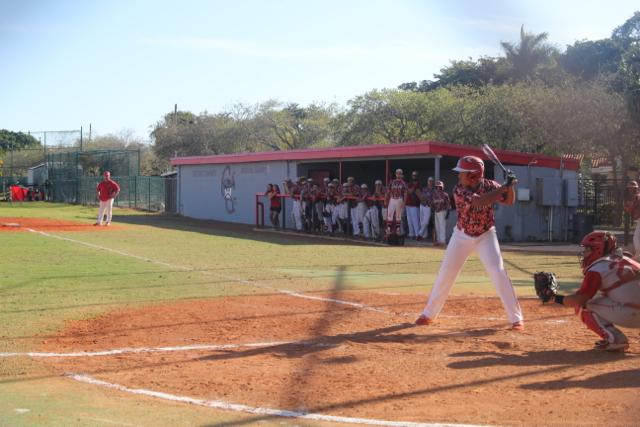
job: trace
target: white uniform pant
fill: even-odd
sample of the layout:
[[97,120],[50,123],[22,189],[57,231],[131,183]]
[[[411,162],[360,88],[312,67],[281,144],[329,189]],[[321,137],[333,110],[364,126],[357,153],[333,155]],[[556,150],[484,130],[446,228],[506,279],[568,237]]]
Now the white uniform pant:
[[363,233],[366,238],[376,237],[374,238],[380,237],[380,231],[379,212],[378,207],[374,205],[368,208],[364,217],[363,222]]
[[634,233],[633,238],[634,252],[634,256],[636,260],[640,260],[640,220],[639,218],[636,222],[635,232]]
[[426,306],[423,311],[423,315],[433,320],[438,316],[443,307],[447,297],[463,266],[467,259],[475,251],[489,275],[502,303],[510,322],[514,323],[523,320],[522,312],[510,279],[505,269],[499,246],[495,226],[478,237],[469,236],[456,227],[447,248],[437,277],[432,289]]
[[353,231],[353,235],[356,236],[360,235],[359,214],[359,209],[357,206],[355,207],[350,208],[350,212],[351,220]]
[[389,224],[395,220],[395,223],[400,225],[401,234],[404,234],[402,219],[404,211],[404,200],[399,198],[390,198],[388,204],[387,211],[386,220]]
[[102,225],[104,217],[106,213],[106,222],[107,224],[111,223],[112,217],[112,210],[114,199],[112,198],[106,201],[99,200],[99,210],[97,220],[98,224]]
[[[603,323],[609,322],[620,326],[632,328],[640,328],[640,305],[633,306],[615,301],[607,296],[598,296],[586,302],[586,308],[595,313],[604,321]],[[628,286],[638,288],[638,284],[627,284],[622,287]]]
[[435,231],[438,243],[442,244],[446,244],[446,215],[447,211],[443,210],[434,214],[434,219]]
[[409,237],[415,237],[419,236],[420,231],[419,206],[406,206],[407,219],[409,231],[408,234]]
[[420,229],[419,236],[420,236],[426,239],[428,234],[428,227],[431,215],[431,208],[426,205],[420,205],[419,210],[420,208]]
[[333,231],[333,225],[335,222],[334,216],[337,217],[337,213],[334,205],[330,203],[327,203],[324,205],[322,218],[327,232],[332,233]]
[[299,231],[303,230],[302,213],[302,204],[300,200],[293,200],[292,205],[292,214],[294,221],[295,229]]

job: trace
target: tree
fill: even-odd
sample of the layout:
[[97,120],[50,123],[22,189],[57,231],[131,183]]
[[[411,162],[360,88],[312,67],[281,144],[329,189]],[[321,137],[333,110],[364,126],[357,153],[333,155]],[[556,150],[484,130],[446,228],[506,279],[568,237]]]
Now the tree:
[[39,141],[31,135],[20,132],[14,132],[4,129],[0,129],[0,152],[4,153],[5,152],[11,150],[17,150],[25,148],[35,147],[40,145]]
[[558,51],[547,43],[548,33],[544,32],[539,34],[525,32],[523,25],[520,32],[520,42],[516,45],[510,42],[501,42],[501,46],[505,52],[506,60],[510,67],[511,81],[520,81],[537,77],[542,68],[553,66],[553,57]]
[[567,46],[565,53],[559,56],[559,62],[567,72],[585,80],[593,80],[604,75],[610,75],[617,72],[621,58],[621,51],[612,39],[604,39],[596,41],[577,41],[573,45]]
[[635,12],[633,16],[622,25],[614,30],[612,35],[612,39],[622,52],[619,72],[622,83],[622,90],[628,103],[629,109],[636,122],[640,124],[640,12]]

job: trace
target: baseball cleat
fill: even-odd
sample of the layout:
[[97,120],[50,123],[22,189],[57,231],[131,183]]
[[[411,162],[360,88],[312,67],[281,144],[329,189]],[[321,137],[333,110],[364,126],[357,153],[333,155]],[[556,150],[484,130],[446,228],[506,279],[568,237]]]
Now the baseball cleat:
[[511,327],[511,330],[518,331],[524,331],[525,328],[524,323],[525,322],[519,321],[514,323],[513,323]]
[[612,343],[606,340],[601,340],[596,342],[595,349],[603,351],[614,352],[623,352],[630,347],[629,346],[628,342]]
[[429,325],[433,323],[433,320],[423,315],[420,315],[415,322],[416,325],[419,325],[424,326]]

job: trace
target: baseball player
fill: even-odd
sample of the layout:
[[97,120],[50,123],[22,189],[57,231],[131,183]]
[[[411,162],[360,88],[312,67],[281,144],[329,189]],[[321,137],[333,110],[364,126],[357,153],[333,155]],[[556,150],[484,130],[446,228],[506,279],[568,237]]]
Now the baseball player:
[[640,189],[637,181],[630,181],[627,185],[627,196],[624,205],[624,209],[630,216],[632,221],[636,221],[636,225],[633,237],[634,253],[635,251],[634,258],[638,261],[640,261]]
[[291,179],[286,179],[283,183],[283,187],[286,193],[291,197],[292,201],[292,211],[291,213],[296,231],[302,231],[303,227],[302,216],[302,206],[300,194],[302,188],[301,184],[303,178],[298,178],[297,182],[293,183]]
[[[404,211],[404,202],[407,193],[408,187],[403,178],[403,170],[398,168],[395,172],[395,179],[391,181],[386,197],[385,204],[387,207],[387,215],[385,219],[386,223],[386,235],[388,236],[394,233],[401,237],[404,233],[402,225],[402,218]],[[391,228],[395,226],[395,230]]]
[[323,196],[323,210],[322,215],[324,226],[324,232],[331,234],[333,234],[334,223],[333,217],[336,206],[336,199],[337,195],[335,183],[329,182],[327,185],[327,189]]
[[408,186],[405,202],[408,227],[408,238],[414,238],[417,240],[421,240],[420,231],[420,201],[418,194],[420,191],[420,184],[417,171],[413,171],[411,175],[411,181]]
[[627,256],[618,248],[615,237],[608,232],[596,231],[586,235],[581,242],[582,252],[580,261],[584,276],[581,286],[574,294],[564,296],[553,293],[547,295],[547,299],[551,298],[558,304],[574,308],[587,328],[594,332],[602,339],[595,343],[595,349],[609,351],[624,351],[629,347],[628,339],[615,325],[632,328],[640,328],[640,263]]
[[432,210],[432,203],[431,199],[434,188],[434,177],[429,177],[427,181],[427,185],[421,189],[418,194],[420,201],[420,230],[419,235],[421,239],[427,239],[428,233],[429,223],[431,218]]
[[357,200],[356,214],[357,216],[356,221],[358,224],[358,231],[362,230],[362,235],[366,238],[371,237],[366,235],[369,233],[364,231],[364,218],[368,210],[371,194],[366,183],[360,185],[359,193],[356,200]]
[[484,178],[484,163],[480,158],[473,156],[464,156],[458,160],[457,165],[453,170],[459,173],[458,184],[453,191],[458,213],[458,219],[426,306],[416,321],[416,325],[428,325],[436,319],[442,308],[453,284],[467,259],[472,252],[476,252],[488,273],[501,300],[513,330],[522,331],[524,327],[522,312],[510,279],[505,269],[499,246],[496,232],[493,205],[496,203],[513,204],[515,197],[513,186],[517,182],[513,173],[507,174],[507,181],[502,186],[496,182]]
[[349,212],[349,202],[348,197],[350,194],[350,187],[348,182],[344,182],[341,187],[338,198],[338,222],[340,231],[348,235],[349,226],[348,222]]
[[446,221],[447,215],[451,207],[450,197],[444,190],[444,184],[441,180],[435,181],[435,186],[430,196],[431,202],[431,209],[434,215],[435,231],[437,240],[435,244],[437,246],[444,246],[446,243]]
[[348,204],[349,214],[351,218],[351,223],[353,232],[353,236],[359,236],[360,234],[359,218],[358,213],[358,201],[360,190],[359,186],[355,182],[355,177],[348,177],[347,181],[348,187],[347,195],[350,196],[347,202]]
[[[380,227],[381,209],[384,203],[385,191],[381,180],[376,180],[375,183],[373,192],[370,197],[366,200],[367,206],[367,210],[363,220],[363,232],[366,238],[380,239]],[[382,218],[386,218],[386,207],[385,212]]]
[[281,210],[281,204],[282,202],[279,188],[277,184],[268,184],[265,195],[266,195],[270,202],[270,219],[272,226],[274,230],[279,230],[279,217]]
[[109,171],[105,171],[103,174],[103,180],[96,186],[97,195],[99,202],[99,211],[97,221],[94,225],[98,226],[103,225],[104,217],[106,213],[106,221],[105,225],[108,226],[111,224],[112,216],[112,209],[114,200],[118,195],[120,191],[119,185],[113,180],[111,180],[111,175]]

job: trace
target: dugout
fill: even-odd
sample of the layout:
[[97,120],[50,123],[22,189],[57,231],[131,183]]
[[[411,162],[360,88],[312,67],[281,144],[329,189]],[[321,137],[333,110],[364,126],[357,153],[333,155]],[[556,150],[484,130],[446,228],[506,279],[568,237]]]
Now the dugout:
[[[423,184],[429,176],[443,180],[449,193],[457,182],[457,174],[452,171],[459,157],[471,154],[485,159],[486,176],[500,181],[504,179],[502,171],[488,161],[480,148],[434,141],[416,141],[396,144],[216,155],[172,158],[171,163],[178,171],[177,210],[182,216],[239,223],[254,224],[259,220],[256,205],[269,182],[280,185],[285,178],[310,177],[319,182],[325,176],[345,182],[348,176],[353,176],[358,184],[365,183],[371,187],[377,178],[387,182],[393,177],[395,169],[402,168],[407,179],[413,170],[418,171]],[[496,225],[501,241],[568,241],[573,234],[573,220],[578,202],[578,161],[557,157],[503,150],[495,150],[503,163],[517,173],[519,181],[517,200],[513,207],[498,206],[496,210]],[[448,229],[452,230],[456,218],[454,213],[449,220]],[[290,201],[285,202],[285,211],[290,213]]]

